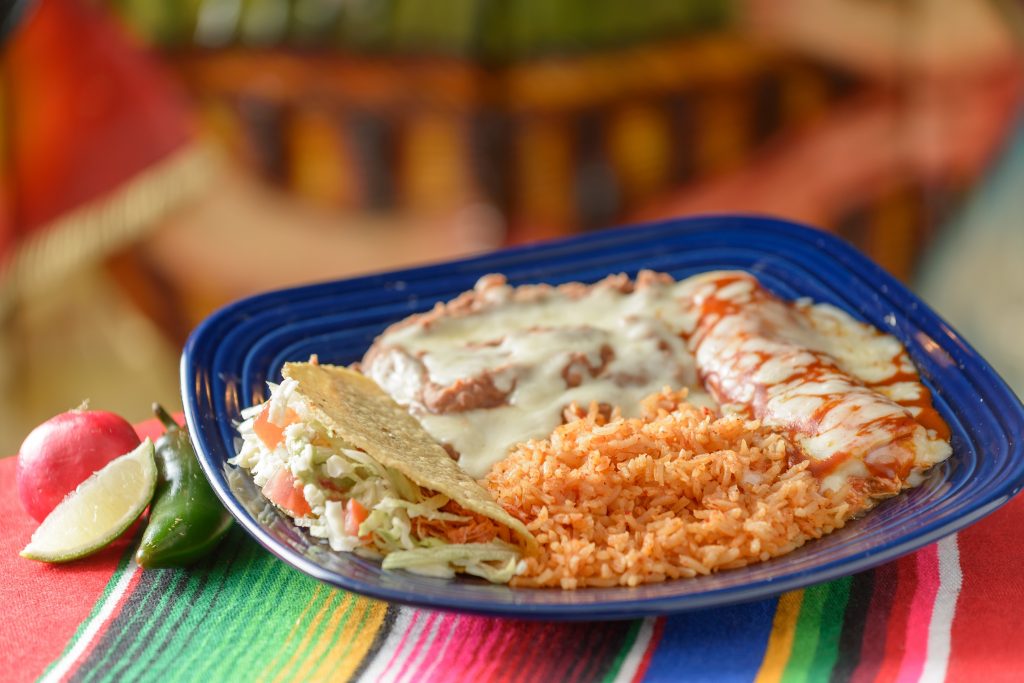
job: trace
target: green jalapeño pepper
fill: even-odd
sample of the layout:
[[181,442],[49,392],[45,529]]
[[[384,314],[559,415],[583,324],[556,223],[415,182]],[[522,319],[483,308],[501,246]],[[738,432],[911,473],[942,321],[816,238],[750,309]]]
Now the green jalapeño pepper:
[[187,431],[179,426],[161,406],[154,404],[153,410],[166,428],[166,432],[157,442],[155,448],[158,479],[147,525],[135,557],[138,564],[145,568],[186,566],[200,559],[213,549],[231,526],[232,518],[216,497],[201,469]]

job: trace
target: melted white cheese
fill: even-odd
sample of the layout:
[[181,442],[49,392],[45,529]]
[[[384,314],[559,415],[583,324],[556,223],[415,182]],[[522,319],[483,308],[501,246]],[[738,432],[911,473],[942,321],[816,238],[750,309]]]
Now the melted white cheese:
[[[678,282],[648,278],[627,294],[606,280],[584,291],[540,286],[517,291],[495,275],[480,280],[474,294],[481,310],[455,310],[399,324],[380,337],[362,369],[412,412],[439,442],[451,445],[460,455],[459,464],[472,476],[480,478],[517,443],[548,436],[562,420],[563,409],[574,402],[585,409],[591,402],[619,407],[627,417],[638,413],[640,400],[666,386],[690,389],[690,402],[713,407],[715,403],[698,383],[697,371],[715,377],[713,390],[726,412],[739,411],[761,419],[768,425],[788,429],[809,458],[822,462],[843,451],[855,454],[824,477],[825,488],[836,488],[851,476],[870,477],[863,459],[873,452],[885,453],[886,444],[900,438],[912,448],[916,467],[924,468],[949,456],[949,445],[919,425],[894,434],[885,421],[921,413],[913,404],[924,392],[908,355],[897,340],[827,304],[785,303],[765,294],[753,276],[716,271]],[[433,409],[425,396],[444,387],[454,391],[486,380],[491,404],[466,410]],[[699,313],[700,299],[712,295],[735,308]],[[579,382],[567,382],[567,373]]]
[[[500,306],[458,317],[443,317],[428,324],[407,325],[386,333],[378,342],[385,350],[363,369],[399,401],[409,407],[435,439],[451,445],[460,455],[459,464],[473,477],[480,478],[517,443],[546,436],[561,423],[563,410],[573,402],[585,409],[592,402],[620,407],[626,417],[638,414],[641,399],[667,386],[690,388],[690,401],[714,407],[713,401],[698,385],[692,357],[678,334],[682,312],[676,292],[679,283],[650,283],[627,294],[610,287],[594,287],[578,298],[552,288],[526,301],[514,300],[511,287],[486,288],[481,295],[484,300],[501,302]],[[441,414],[430,411],[420,398],[428,382],[446,386],[487,374],[497,390],[509,393],[503,405]],[[567,366],[580,383],[569,387],[565,376]],[[609,348],[615,355],[606,362],[602,361]],[[405,367],[416,363],[426,372]]]

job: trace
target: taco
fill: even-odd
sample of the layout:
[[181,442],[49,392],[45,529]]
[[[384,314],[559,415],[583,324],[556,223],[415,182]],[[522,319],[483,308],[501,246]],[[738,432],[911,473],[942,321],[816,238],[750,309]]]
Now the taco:
[[384,569],[405,569],[419,574],[448,577],[462,571],[500,584],[512,579],[523,555],[535,551],[537,542],[522,523],[503,509],[480,484],[473,480],[423,428],[421,424],[370,379],[344,367],[318,364],[314,358],[310,363],[286,363],[281,385],[270,384],[271,394],[266,402],[246,409],[238,429],[243,443],[233,463],[247,470],[268,499],[316,537],[325,539],[332,549],[382,559]]

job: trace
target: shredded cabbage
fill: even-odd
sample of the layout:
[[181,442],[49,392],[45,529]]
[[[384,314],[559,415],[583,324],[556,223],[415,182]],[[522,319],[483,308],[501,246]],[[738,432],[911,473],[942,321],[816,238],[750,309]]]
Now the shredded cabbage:
[[[265,405],[244,409],[238,429],[243,441],[239,453],[231,462],[252,472],[256,485],[263,486],[279,469],[288,468],[310,507],[313,515],[294,520],[317,537],[326,539],[332,550],[352,552],[371,557],[384,556],[384,569],[401,569],[429,576],[450,577],[460,570],[499,584],[507,582],[515,575],[519,559],[519,549],[498,540],[487,543],[454,544],[443,538],[430,536],[419,538],[414,531],[414,519],[448,522],[466,522],[471,518],[441,510],[450,500],[444,495],[427,493],[397,470],[385,467],[348,443],[331,435],[325,427],[309,417],[309,412],[295,393],[297,385],[293,380],[286,380],[280,385],[269,384],[272,394]],[[271,450],[256,435],[252,424],[263,409],[270,411],[267,419],[285,428],[283,442]],[[347,533],[348,501],[353,499],[369,513],[353,535]],[[290,407],[301,421],[285,425]]]
[[517,549],[499,541],[493,541],[489,543],[451,544],[398,551],[386,555],[382,563],[384,569],[404,569],[421,573],[431,573],[441,568],[457,567],[468,573],[495,583],[506,583],[515,575],[519,559],[519,554]]

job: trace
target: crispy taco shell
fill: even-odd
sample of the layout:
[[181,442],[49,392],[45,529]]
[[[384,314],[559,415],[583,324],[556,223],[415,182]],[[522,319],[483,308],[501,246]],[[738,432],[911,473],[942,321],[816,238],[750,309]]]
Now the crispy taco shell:
[[396,470],[421,487],[445,495],[463,507],[511,529],[530,553],[537,549],[537,541],[522,522],[505,511],[482,486],[465,473],[414,417],[398,404],[372,380],[359,373],[340,366],[305,363],[287,363],[282,370],[283,376],[298,381],[297,393],[306,399],[313,414],[333,435],[350,443],[384,466]]

